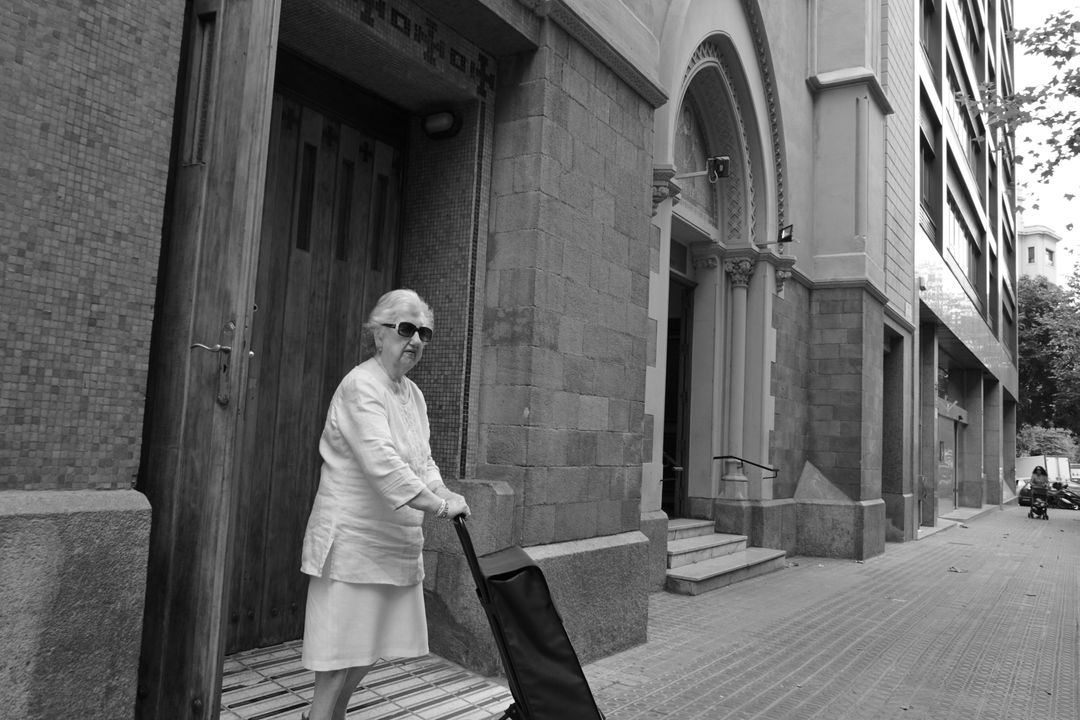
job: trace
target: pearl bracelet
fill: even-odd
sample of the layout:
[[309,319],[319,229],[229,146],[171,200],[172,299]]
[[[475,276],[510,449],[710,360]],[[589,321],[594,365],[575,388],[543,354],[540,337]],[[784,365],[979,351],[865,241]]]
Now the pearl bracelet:
[[444,498],[441,505],[435,515],[440,518],[444,518],[447,517],[448,511],[448,500]]

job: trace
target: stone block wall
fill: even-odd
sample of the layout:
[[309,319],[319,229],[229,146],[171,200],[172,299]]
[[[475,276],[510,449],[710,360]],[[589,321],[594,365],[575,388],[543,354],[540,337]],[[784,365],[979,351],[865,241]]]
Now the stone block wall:
[[151,510],[144,496],[132,490],[103,492],[85,491],[0,491],[0,649],[0,715],[6,718],[48,718],[69,717],[87,720],[118,720],[134,716]]
[[0,157],[5,158],[0,173],[0,315],[5,352],[0,353],[0,420],[6,439],[0,446],[0,489],[130,488],[138,470],[147,369],[184,7],[183,3],[117,1],[86,6],[14,0],[6,5],[0,31]]
[[986,480],[985,461],[986,449],[985,382],[981,370],[964,370],[964,394],[962,403],[966,413],[967,425],[960,425],[957,453],[958,473],[958,502],[961,507],[981,507],[986,499]]
[[882,373],[882,350],[883,320],[881,306],[861,288],[823,288],[815,290],[811,298],[810,445],[807,458],[853,501],[880,497]]
[[518,499],[519,540],[523,546],[568,541],[635,530],[639,524],[644,385],[647,341],[647,288],[650,253],[651,106],[576,40],[550,21],[544,23],[541,45],[536,52],[500,60],[496,107],[492,201],[484,323],[480,443],[477,476],[510,482]]
[[775,400],[775,426],[770,443],[772,450],[770,461],[781,470],[773,485],[775,498],[790,498],[794,496],[796,486],[807,452],[807,431],[810,414],[809,392],[810,348],[810,294],[808,288],[790,279],[785,285],[783,295],[773,300],[773,325],[776,330],[776,359],[772,366],[771,392]]
[[880,554],[884,551],[885,542],[886,506],[883,500],[845,502],[815,501],[800,501],[798,508],[798,554],[811,556],[848,558],[860,560]]
[[983,461],[985,484],[985,502],[989,504],[1000,504],[1006,496],[1003,491],[1003,457],[1008,454],[1015,454],[1013,448],[1005,447],[1003,443],[1003,409],[1002,405],[1003,393],[1000,383],[987,378],[984,389],[985,395],[983,404],[984,414],[984,454]]

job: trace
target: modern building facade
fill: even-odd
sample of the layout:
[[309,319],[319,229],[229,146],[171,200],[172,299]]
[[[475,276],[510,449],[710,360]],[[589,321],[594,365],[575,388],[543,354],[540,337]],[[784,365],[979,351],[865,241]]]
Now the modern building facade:
[[1025,226],[1021,224],[1018,235],[1019,243],[1019,272],[1021,276],[1033,278],[1041,276],[1054,284],[1058,284],[1058,243],[1063,239],[1050,228],[1042,225]]
[[960,98],[976,96],[986,82],[1008,95],[1013,89],[1011,2],[931,2],[920,4],[919,45],[916,62],[919,82],[919,222],[914,255],[919,314],[919,431],[920,521],[925,524],[952,507],[1001,502],[1003,488],[1013,486],[1017,388],[1016,303],[1017,227],[1015,210],[1014,139],[1000,129],[990,127]]
[[[1012,145],[952,100],[987,79],[1010,83],[1009,0],[676,0],[269,0],[81,5],[17,2],[2,26],[4,157],[0,179],[4,330],[0,539],[8,557],[34,558],[0,574],[0,615],[12,646],[0,699],[26,716],[64,709],[61,685],[101,706],[82,717],[215,717],[224,654],[295,638],[302,632],[304,578],[298,571],[301,534],[318,477],[316,442],[330,392],[366,349],[359,325],[377,296],[393,286],[413,286],[435,308],[437,337],[412,375],[428,396],[435,457],[449,483],[468,496],[479,550],[523,544],[546,571],[579,654],[587,661],[645,640],[648,593],[663,588],[669,520],[701,517],[758,545],[809,555],[868,558],[955,506],[996,503],[1012,472],[1016,383]],[[495,672],[497,658],[450,527],[429,524],[425,584],[434,651],[472,667]],[[108,584],[82,575],[77,603],[70,588],[74,567],[109,570]],[[92,691],[69,678],[125,677]],[[52,671],[39,660],[61,648],[70,662]]]

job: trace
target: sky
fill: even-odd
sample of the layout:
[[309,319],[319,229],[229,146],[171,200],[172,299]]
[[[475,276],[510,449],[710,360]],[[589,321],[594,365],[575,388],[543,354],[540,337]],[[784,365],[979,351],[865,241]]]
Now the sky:
[[[1058,280],[1063,284],[1075,265],[1080,265],[1080,158],[1075,157],[1060,165],[1049,182],[1039,184],[1022,163],[1017,169],[1018,199],[1026,208],[1020,215],[1020,221],[1025,226],[1044,225],[1064,239],[1059,245]],[[1014,0],[1014,25],[1018,28],[1038,27],[1048,16],[1070,8],[1080,15],[1080,0]],[[1014,85],[1017,90],[1041,83],[1053,73],[1053,66],[1043,58],[1024,56],[1018,52],[1015,58]],[[1030,153],[1033,145],[1039,142],[1032,128],[1022,127],[1017,132],[1017,150],[1020,155]],[[1065,198],[1065,194],[1076,194],[1076,198],[1070,201]],[[1032,136],[1032,143],[1025,142],[1024,137]],[[1066,226],[1071,223],[1074,229],[1068,230]]]

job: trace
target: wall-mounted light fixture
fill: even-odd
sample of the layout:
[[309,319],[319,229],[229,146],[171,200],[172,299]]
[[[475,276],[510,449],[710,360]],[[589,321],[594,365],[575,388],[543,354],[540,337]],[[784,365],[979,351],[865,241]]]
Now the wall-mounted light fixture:
[[677,175],[672,178],[676,180],[707,176],[710,183],[716,183],[719,178],[727,178],[730,172],[730,156],[715,156],[706,158],[706,169],[702,171],[698,171]]
[[794,239],[793,232],[793,224],[788,225],[783,227],[778,231],[777,240],[773,242],[763,243],[755,243],[759,247],[765,247],[775,245],[784,245],[799,241]]
[[431,113],[421,118],[421,125],[424,132],[430,139],[444,139],[453,137],[459,132],[462,123],[460,115],[453,111],[446,110]]

